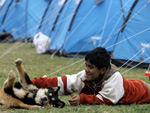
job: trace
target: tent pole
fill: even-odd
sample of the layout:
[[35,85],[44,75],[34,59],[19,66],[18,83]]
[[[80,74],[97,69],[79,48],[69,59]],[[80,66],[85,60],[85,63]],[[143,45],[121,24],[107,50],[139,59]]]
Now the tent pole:
[[28,15],[28,0],[26,0],[26,10],[25,23],[25,43],[29,42],[27,40],[27,34],[28,36],[27,31],[27,25],[28,17],[27,19]]
[[49,2],[46,9],[45,10],[44,14],[40,23],[38,29],[40,29],[44,20],[48,10],[50,5],[51,5],[51,1],[53,0],[49,0]]
[[123,14],[123,18],[125,21],[125,17],[123,7],[122,0],[120,0],[121,8]]
[[55,24],[56,24],[59,17],[60,16],[63,9],[67,1],[68,0],[65,0],[65,2],[61,8],[56,18],[52,28],[52,30],[53,32],[55,28]]
[[[135,0],[131,8],[128,13],[127,17],[126,17],[122,26],[120,30],[116,39],[115,43],[117,42],[121,32],[123,32],[124,29],[126,24],[127,24],[128,21],[130,16],[131,16],[131,14],[136,5],[138,1],[139,0]],[[115,44],[114,46],[112,51],[112,55],[113,53],[115,48]]]
[[78,6],[77,7],[77,8],[74,13],[73,17],[70,24],[68,31],[70,31],[74,20],[80,6],[83,1],[84,0],[81,0]]
[[13,0],[11,0],[11,1],[8,6],[5,12],[4,16],[2,20],[1,25],[4,23],[6,17],[10,7],[11,7],[11,6],[13,2]]
[[124,29],[126,24],[128,21],[132,13],[132,12],[136,5],[138,1],[139,0],[135,0],[135,1],[132,6],[131,9],[130,9],[128,14],[122,26],[120,31],[123,32]]
[[[68,34],[70,31],[75,18],[79,8],[80,7],[82,2],[84,1],[82,0],[80,0],[80,2],[77,7],[75,11],[72,19],[68,29],[67,31],[69,32],[66,33],[65,40],[67,38]],[[64,42],[60,48],[60,49],[64,46]]]
[[[60,16],[63,9],[65,5],[67,0],[66,0],[58,14],[56,19],[53,25],[52,32],[55,28],[55,26],[59,17]],[[62,25],[62,21],[59,25],[58,29],[57,29],[55,34],[53,40],[51,40],[51,42],[49,46],[50,48],[52,46],[55,40],[61,25]],[[63,16],[63,20],[64,19],[66,14],[68,10],[66,10]],[[67,8],[68,9],[69,8],[71,3],[73,2],[71,1]],[[59,48],[58,50],[60,50]],[[50,36],[50,35],[49,34],[49,36]],[[57,50],[56,49],[56,51],[57,51]]]

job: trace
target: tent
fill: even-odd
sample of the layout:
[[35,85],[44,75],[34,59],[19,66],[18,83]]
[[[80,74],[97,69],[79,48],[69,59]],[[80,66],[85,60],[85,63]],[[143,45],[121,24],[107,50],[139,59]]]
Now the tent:
[[[5,0],[5,2],[2,7],[1,5],[0,20],[0,31],[5,30],[10,33],[16,38],[19,37],[24,38],[28,37],[32,37],[36,34],[37,30],[38,27],[41,20],[43,14],[48,4],[47,4],[49,0],[15,0]],[[1,0],[2,3],[3,0]]]
[[[127,6],[129,7],[131,6],[131,2],[129,3],[128,1],[126,2],[123,0],[125,3],[123,4],[122,1],[117,0],[111,1],[113,0],[105,0],[105,1],[98,4],[96,4],[92,1],[89,1],[85,0],[81,5],[81,6],[78,12],[77,13],[71,28],[70,29],[69,33],[67,34],[66,41],[64,44],[63,49],[62,49],[64,53],[71,54],[69,53],[86,52],[96,47],[101,46],[107,47],[109,45],[113,45],[115,42],[117,32],[120,28],[124,20],[124,16],[126,16],[129,9],[128,9],[124,11],[123,12],[122,7],[126,8]],[[112,48],[108,48],[108,51],[112,51]],[[122,4],[125,6],[120,5]]]
[[84,54],[93,49],[99,46],[105,47],[111,54],[113,63],[119,65],[123,65],[119,63],[122,63],[127,66],[133,66],[133,62],[134,63],[146,64],[145,68],[150,62],[150,37],[150,17],[149,13],[150,9],[150,0],[37,0],[7,0],[0,8],[0,16],[3,18],[0,18],[0,33],[4,29],[9,32],[15,37],[20,37],[24,38],[29,37],[33,37],[40,32],[44,35],[49,37],[51,41],[50,42],[47,51],[55,51],[54,53],[59,52],[60,55],[66,56],[70,56],[75,57]]
[[[147,67],[150,62],[150,14],[149,16],[150,6],[149,1],[145,0],[138,0],[132,12],[132,13],[128,19],[125,24],[122,28],[124,28],[120,33],[120,34],[117,40],[116,41],[112,55],[114,59],[121,59],[121,61],[115,60],[117,63],[117,64],[122,62],[124,65],[129,66],[136,66],[136,62],[137,64],[138,62],[143,64],[142,67]],[[129,61],[125,63],[124,61]],[[139,67],[141,67],[140,64]]]

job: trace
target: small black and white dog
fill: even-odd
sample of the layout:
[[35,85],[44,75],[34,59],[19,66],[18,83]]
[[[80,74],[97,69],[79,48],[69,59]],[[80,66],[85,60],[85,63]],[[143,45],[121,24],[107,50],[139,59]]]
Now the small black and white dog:
[[44,106],[59,107],[61,108],[65,106],[65,103],[58,98],[58,92],[60,88],[61,87],[58,87],[55,89],[51,87],[42,88],[38,88],[33,84],[28,75],[24,69],[23,64],[22,66],[22,61],[21,59],[17,59],[15,62],[18,71],[19,77],[19,82],[15,82],[15,77],[16,79],[15,73],[11,70],[8,75],[9,75],[7,80],[5,81],[4,86],[4,92],[13,97],[20,100],[21,101],[26,104],[31,105]]

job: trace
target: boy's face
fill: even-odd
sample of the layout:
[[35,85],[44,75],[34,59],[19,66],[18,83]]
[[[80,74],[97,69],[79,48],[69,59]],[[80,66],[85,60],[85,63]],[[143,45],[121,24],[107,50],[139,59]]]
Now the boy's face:
[[92,64],[88,61],[86,61],[85,64],[85,69],[86,75],[85,76],[87,81],[91,81],[95,80],[96,81],[99,77],[99,75],[101,75],[105,73],[102,69],[99,70],[96,66]]

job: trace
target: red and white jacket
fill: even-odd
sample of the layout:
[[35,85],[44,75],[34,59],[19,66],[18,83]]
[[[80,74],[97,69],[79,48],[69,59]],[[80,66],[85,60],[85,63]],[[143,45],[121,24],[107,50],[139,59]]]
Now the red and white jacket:
[[34,84],[38,87],[45,88],[43,87],[49,86],[53,87],[60,86],[59,95],[67,95],[71,94],[75,92],[78,92],[80,96],[80,100],[81,100],[80,104],[104,104],[108,105],[115,104],[127,104],[138,103],[136,104],[150,103],[150,92],[148,88],[141,80],[135,79],[126,79],[121,75],[119,71],[117,71],[113,66],[107,73],[101,81],[97,84],[96,84],[93,82],[86,81],[84,77],[85,76],[85,72],[84,70],[76,74],[71,75],[67,75],[60,77],[56,77],[52,78],[44,77],[35,78],[32,80]]

